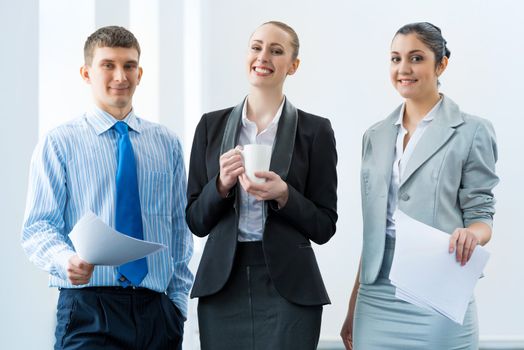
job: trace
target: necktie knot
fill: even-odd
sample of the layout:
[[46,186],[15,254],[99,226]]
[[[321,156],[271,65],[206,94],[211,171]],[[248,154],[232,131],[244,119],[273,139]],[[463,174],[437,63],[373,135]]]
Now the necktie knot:
[[120,136],[124,136],[128,134],[129,127],[126,123],[122,121],[119,121],[113,125],[114,128],[118,133]]

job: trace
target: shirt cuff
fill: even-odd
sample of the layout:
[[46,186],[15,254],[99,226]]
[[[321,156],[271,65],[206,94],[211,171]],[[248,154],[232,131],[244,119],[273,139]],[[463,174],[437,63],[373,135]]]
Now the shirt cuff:
[[169,295],[168,295],[170,299],[176,306],[179,309],[183,316],[185,320],[187,320],[188,308],[188,295],[183,293],[178,292],[180,293],[176,293]]
[[67,269],[70,258],[76,254],[74,251],[70,250],[64,250],[56,255],[55,260],[55,264],[53,271],[51,271],[51,273],[62,279],[68,282]]
[[475,223],[479,222],[484,223],[490,227],[493,228],[493,219],[491,218],[478,218],[476,219],[465,219],[464,222],[464,227],[466,227],[466,228]]

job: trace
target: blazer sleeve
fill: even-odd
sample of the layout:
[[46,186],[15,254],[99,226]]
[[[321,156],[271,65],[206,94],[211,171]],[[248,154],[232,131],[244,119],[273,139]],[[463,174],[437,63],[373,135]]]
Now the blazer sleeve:
[[[208,177],[208,165],[206,156],[208,152],[206,114],[201,119],[196,129],[193,142],[190,159],[187,194],[186,221],[191,231],[196,235],[202,237],[208,235],[213,228],[233,204],[234,196],[230,196],[226,198],[222,198],[219,193],[216,184],[218,173],[210,179]],[[218,151],[216,151],[217,156],[216,160],[218,164]]]
[[493,189],[499,181],[499,179],[495,172],[495,164],[497,160],[497,148],[495,134],[494,130],[490,122],[486,120],[481,120],[475,132],[472,142],[468,157],[463,167],[461,185],[459,191],[459,200],[463,215],[464,226],[467,227],[475,222],[483,222],[491,226],[495,209],[495,201],[493,193]]
[[294,226],[307,238],[318,244],[326,243],[334,234],[336,230],[337,212],[337,174],[336,170],[337,160],[336,144],[333,130],[329,120],[322,118],[311,146],[307,185],[303,194],[288,184],[289,194],[287,204],[279,210],[275,202],[271,202],[269,207]]

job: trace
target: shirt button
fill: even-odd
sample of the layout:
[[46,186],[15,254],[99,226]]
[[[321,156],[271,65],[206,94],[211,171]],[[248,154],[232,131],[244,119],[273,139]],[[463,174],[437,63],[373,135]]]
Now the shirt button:
[[410,197],[407,193],[403,193],[401,196],[401,198],[403,201],[407,201],[411,198]]

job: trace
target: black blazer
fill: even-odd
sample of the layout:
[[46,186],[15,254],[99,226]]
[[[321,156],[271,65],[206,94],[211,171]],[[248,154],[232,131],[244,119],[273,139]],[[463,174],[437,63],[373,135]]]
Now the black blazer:
[[[267,268],[278,293],[289,301],[302,305],[321,305],[330,303],[315,257],[310,241],[320,244],[326,243],[336,231],[337,178],[336,169],[337,158],[334,134],[329,120],[296,109],[286,100],[279,123],[271,161],[270,169],[288,183],[289,193],[288,203],[280,210],[275,201],[266,201],[267,217],[262,241]],[[230,197],[224,199],[218,193],[216,183],[219,172],[219,156],[237,144],[243,103],[235,107],[204,114],[196,129],[191,153],[188,184],[188,202],[186,210],[186,220],[192,232],[199,237],[209,235],[195,279],[191,297],[209,296],[221,290],[227,281],[231,272],[237,244],[238,222],[238,183]]]

